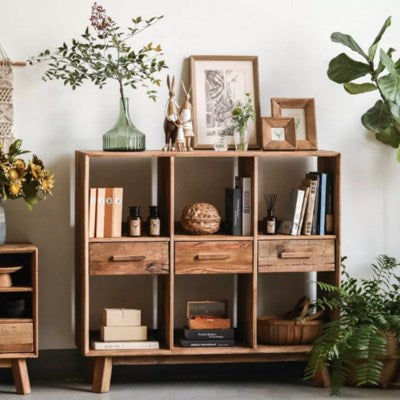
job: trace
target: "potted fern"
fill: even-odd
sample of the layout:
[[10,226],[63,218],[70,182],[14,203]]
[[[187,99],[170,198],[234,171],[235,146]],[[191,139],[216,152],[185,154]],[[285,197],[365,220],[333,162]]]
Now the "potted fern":
[[377,262],[372,265],[372,279],[358,279],[350,277],[343,266],[341,287],[336,287],[326,283],[318,282],[318,286],[326,295],[319,298],[317,304],[321,309],[340,313],[338,319],[323,324],[322,334],[315,340],[306,369],[306,378],[312,378],[321,369],[329,367],[331,382],[331,394],[340,394],[341,387],[346,383],[361,386],[368,385],[385,386],[394,379],[398,369],[399,360],[400,308],[400,277],[398,273],[400,264],[393,258],[383,255],[378,257]]

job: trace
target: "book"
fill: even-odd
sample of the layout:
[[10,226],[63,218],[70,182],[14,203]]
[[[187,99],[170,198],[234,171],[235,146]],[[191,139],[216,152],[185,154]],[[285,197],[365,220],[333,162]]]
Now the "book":
[[89,238],[94,238],[96,233],[95,229],[96,223],[96,211],[97,193],[97,189],[95,188],[90,188],[89,197]]
[[300,220],[297,232],[297,235],[300,235],[301,233],[304,222],[305,213],[308,201],[310,189],[309,186],[300,186],[300,189],[304,191],[304,198],[302,206]]
[[233,347],[234,345],[234,340],[192,340],[182,339],[181,338],[180,343],[182,347]]
[[309,196],[306,209],[303,226],[302,231],[304,235],[312,235],[312,225],[314,213],[316,195],[317,185],[317,179],[309,179],[307,178],[302,180],[302,186],[307,186],[310,188],[309,192]]
[[104,223],[105,201],[105,188],[97,188],[97,197],[96,218],[96,238],[100,238],[104,237]]
[[319,221],[317,234],[321,235],[325,235],[325,227],[326,209],[327,187],[327,174],[325,173],[321,173],[320,176],[320,198],[319,217]]
[[238,236],[242,235],[242,219],[241,212],[242,192],[242,188],[225,188],[225,210],[226,226],[225,224],[226,233],[231,235]]
[[123,188],[113,188],[113,192],[112,197],[113,201],[112,208],[112,220],[111,233],[111,237],[121,237],[122,231],[122,216],[123,194]]
[[199,330],[193,329],[184,329],[184,335],[185,339],[190,340],[234,340],[234,329],[203,329]]
[[331,174],[327,174],[327,186],[326,207],[325,229],[326,233],[333,233],[333,178]]
[[101,326],[101,340],[104,341],[147,341],[147,326]]
[[306,173],[306,178],[313,178],[317,181],[317,185],[316,192],[314,209],[311,235],[316,235],[319,230],[319,221],[320,193],[320,174],[317,172],[311,172],[307,174]]
[[132,341],[114,342],[110,342],[92,341],[92,348],[95,350],[124,350],[159,349],[159,341]]
[[241,223],[242,225],[242,236],[249,236],[252,234],[251,225],[251,202],[252,198],[251,187],[251,177],[235,177],[235,188],[240,188],[242,191],[242,203],[241,201],[242,219]]
[[141,326],[141,310],[134,309],[112,308],[103,308],[103,326]]
[[296,235],[298,228],[300,220],[301,212],[302,205],[304,197],[304,191],[299,189],[297,190],[293,189],[290,193],[288,204],[278,231],[278,233],[292,235]]
[[113,188],[105,188],[105,200],[104,221],[104,237],[112,237],[112,222],[113,200]]

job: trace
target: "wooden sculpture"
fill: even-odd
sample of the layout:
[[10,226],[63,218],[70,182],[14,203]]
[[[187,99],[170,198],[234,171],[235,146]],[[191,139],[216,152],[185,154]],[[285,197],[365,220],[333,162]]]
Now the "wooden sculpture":
[[164,122],[165,141],[165,145],[162,151],[174,151],[176,150],[175,146],[178,130],[176,123],[179,117],[179,107],[175,100],[175,94],[174,90],[175,78],[173,75],[171,80],[169,74],[167,77],[167,84],[169,91],[169,98],[167,102],[166,109],[166,116]]
[[180,115],[183,123],[183,129],[185,140],[185,147],[187,151],[193,151],[192,144],[192,139],[194,136],[192,121],[192,106],[190,101],[191,85],[187,91],[183,82],[181,82],[182,87],[185,94],[185,101],[181,109]]

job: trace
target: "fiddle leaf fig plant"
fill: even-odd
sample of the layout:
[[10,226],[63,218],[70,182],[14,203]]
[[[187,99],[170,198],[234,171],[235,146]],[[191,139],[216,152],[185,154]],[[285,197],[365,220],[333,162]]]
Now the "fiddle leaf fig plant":
[[[378,91],[380,98],[373,106],[362,115],[361,121],[365,128],[375,133],[376,140],[397,149],[397,159],[400,163],[400,59],[393,61],[394,48],[390,48],[386,51],[382,49],[378,50],[378,46],[386,30],[391,24],[391,17],[388,17],[368,50],[364,51],[350,35],[337,32],[332,33],[331,40],[347,47],[357,54],[361,61],[351,58],[345,53],[341,53],[330,61],[327,73],[329,78],[336,83],[343,84],[344,89],[350,94],[354,95],[374,91]],[[368,76],[369,81],[357,81],[357,79]],[[380,59],[376,62],[377,54]]]

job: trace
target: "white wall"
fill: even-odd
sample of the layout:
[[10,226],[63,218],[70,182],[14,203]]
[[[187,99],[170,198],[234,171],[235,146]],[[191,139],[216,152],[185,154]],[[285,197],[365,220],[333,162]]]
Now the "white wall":
[[[360,275],[365,274],[372,259],[381,252],[400,257],[399,234],[400,165],[395,162],[393,151],[371,139],[360,124],[360,115],[375,102],[376,93],[352,97],[326,77],[327,62],[343,48],[330,42],[329,37],[334,30],[353,33],[363,48],[369,45],[387,16],[393,15],[393,23],[384,40],[384,47],[400,48],[400,9],[397,0],[368,1],[364,0],[338,0],[331,2],[317,0],[243,1],[221,0],[177,0],[161,1],[108,0],[103,3],[113,18],[125,26],[132,17],[164,14],[166,19],[144,34],[144,41],[160,42],[165,51],[169,72],[187,79],[188,74],[186,58],[193,54],[243,54],[259,56],[262,115],[270,114],[269,101],[271,97],[316,97],[319,145],[320,149],[334,149],[343,152],[343,254],[348,255],[350,271]],[[40,331],[42,348],[69,348],[73,346],[72,318],[73,302],[73,227],[71,223],[71,167],[75,149],[101,149],[101,134],[112,125],[116,117],[118,94],[113,84],[100,91],[89,83],[75,92],[57,82],[45,84],[40,79],[44,66],[16,69],[15,107],[16,111],[15,133],[24,140],[24,146],[39,154],[56,174],[54,197],[38,205],[32,213],[26,211],[21,202],[7,203],[9,240],[30,240],[40,247]],[[52,0],[0,0],[0,40],[13,59],[22,60],[79,35],[88,23],[91,0],[56,1]],[[162,120],[167,91],[163,86],[157,104],[145,99],[142,92],[130,92],[135,123],[147,134],[148,149],[160,149],[163,143]]]

